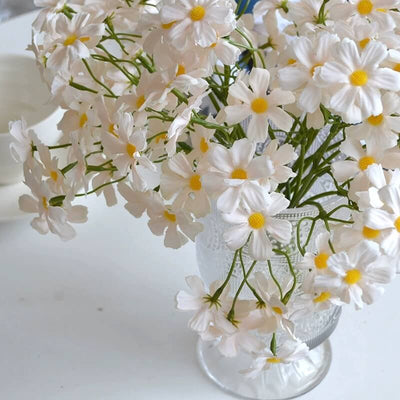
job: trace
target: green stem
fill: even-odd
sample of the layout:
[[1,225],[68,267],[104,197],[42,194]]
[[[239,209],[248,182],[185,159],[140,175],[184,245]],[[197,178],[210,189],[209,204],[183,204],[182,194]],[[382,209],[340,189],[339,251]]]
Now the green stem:
[[297,283],[297,277],[295,272],[291,261],[289,255],[285,252],[278,249],[273,249],[276,254],[284,256],[286,258],[290,271],[291,274],[293,278],[293,283],[291,288],[284,296],[282,300],[282,302],[286,305],[289,301],[296,287]]
[[271,276],[271,277],[276,285],[279,291],[280,295],[281,302],[283,299],[283,292],[281,287],[278,281],[274,275],[272,268],[272,265],[270,260],[267,260],[268,268],[269,268],[269,272]]

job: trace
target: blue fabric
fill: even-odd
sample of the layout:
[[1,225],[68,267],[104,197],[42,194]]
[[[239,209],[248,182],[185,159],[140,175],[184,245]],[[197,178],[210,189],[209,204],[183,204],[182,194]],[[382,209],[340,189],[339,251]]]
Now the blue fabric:
[[[247,8],[245,13],[252,13],[255,3],[259,1],[260,0],[250,0],[249,5]],[[242,2],[241,6],[239,10],[239,14],[240,13],[247,1],[248,0],[242,0]],[[239,2],[239,0],[234,0],[237,2]]]

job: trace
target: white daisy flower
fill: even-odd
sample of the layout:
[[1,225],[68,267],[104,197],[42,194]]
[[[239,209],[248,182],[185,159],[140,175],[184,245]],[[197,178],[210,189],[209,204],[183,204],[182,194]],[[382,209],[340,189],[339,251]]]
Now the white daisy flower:
[[231,125],[241,122],[248,117],[251,117],[247,132],[248,138],[256,142],[263,142],[267,138],[269,121],[270,120],[279,128],[285,131],[289,131],[292,125],[293,119],[282,109],[278,106],[294,103],[295,99],[294,95],[290,92],[274,89],[268,94],[270,75],[267,70],[259,68],[253,68],[248,78],[251,90],[247,86],[240,78],[229,88],[229,95],[243,103],[225,107],[224,111],[226,115],[226,122]]
[[150,218],[148,225],[153,234],[160,236],[165,235],[164,243],[166,247],[177,249],[184,245],[188,240],[189,237],[193,242],[197,234],[203,230],[203,226],[200,222],[195,222],[188,214],[182,211],[173,212],[170,207],[165,205],[159,193],[155,193],[151,199],[151,203],[148,205],[147,212]]
[[[223,32],[219,32],[216,41],[210,46],[203,49],[202,59],[208,64],[208,68],[212,68],[216,65],[218,61],[222,62],[225,65],[234,65],[239,59],[242,52],[238,47],[231,44],[228,40],[223,37],[227,36]],[[194,50],[197,51],[197,49]]]
[[292,145],[286,143],[279,147],[279,141],[276,139],[270,142],[265,149],[262,155],[266,160],[267,168],[271,171],[269,178],[261,180],[261,184],[266,186],[269,191],[274,191],[279,184],[287,182],[289,178],[296,176],[296,175],[288,165],[296,159],[297,155]]
[[263,0],[256,2],[256,3],[253,10],[253,14],[256,19],[266,14],[271,11],[279,10],[283,8],[286,5],[284,1],[280,0]]
[[[61,12],[67,2],[67,0],[34,0],[34,6],[42,8],[38,14],[38,15],[32,24],[33,28],[38,31],[41,31],[48,27],[48,24],[54,16]],[[82,5],[85,0],[68,0],[69,6],[75,7],[77,5]]]
[[328,267],[328,259],[332,256],[333,252],[329,244],[329,240],[331,239],[331,234],[329,232],[325,232],[318,234],[315,240],[316,252],[307,252],[304,256],[302,260],[298,265],[298,267],[308,271],[303,285],[304,290],[308,292],[313,289],[314,281],[316,276],[323,274],[330,273]]
[[162,6],[160,11],[163,24],[173,24],[169,32],[169,37],[173,45],[177,48],[186,48],[194,44],[204,47],[208,47],[217,41],[217,33],[220,25],[226,26],[227,34],[233,31],[236,26],[236,22],[232,2],[221,0],[178,0],[171,4],[167,4]]
[[288,340],[278,347],[276,354],[273,354],[271,350],[267,347],[261,354],[257,354],[249,369],[241,371],[248,379],[254,379],[261,375],[265,371],[270,369],[273,365],[288,364],[295,362],[307,356],[309,349],[306,344],[296,340]]
[[211,208],[210,201],[207,193],[202,182],[202,171],[195,168],[192,162],[183,153],[178,153],[167,161],[163,166],[163,173],[161,177],[161,184],[160,189],[163,196],[167,201],[174,198],[172,206],[173,210],[185,210],[193,214],[197,218],[203,217],[209,213]]
[[339,35],[341,39],[348,38],[356,42],[361,50],[363,50],[371,40],[378,40],[384,44],[389,48],[400,48],[400,37],[392,31],[383,31],[376,22],[372,22],[372,23],[365,19],[361,20],[351,20],[347,22],[343,21],[335,21],[335,33]]
[[335,275],[320,275],[316,277],[316,287],[325,288],[338,294],[341,300],[347,304],[353,302],[357,309],[361,309],[364,304],[371,304],[385,291],[382,285],[388,283],[395,277],[395,270],[382,255],[378,244],[371,241],[365,241],[346,252],[342,252],[332,255],[328,261],[328,267]]
[[64,14],[58,14],[55,18],[55,34],[57,38],[53,44],[55,47],[48,58],[46,65],[50,68],[56,70],[65,70],[71,65],[73,61],[90,57],[90,50],[96,46],[100,40],[105,30],[104,24],[95,24],[90,22],[90,14],[78,13],[70,21]]
[[51,192],[49,187],[46,183],[39,180],[37,171],[30,172],[25,168],[25,183],[31,190],[33,196],[29,195],[22,195],[19,200],[19,206],[23,212],[39,214],[31,222],[32,227],[41,234],[46,234],[50,231],[54,234],[58,235],[62,240],[69,240],[75,237],[76,233],[70,222],[82,223],[87,221],[87,208],[82,206],[73,206],[66,204],[67,208],[59,206],[52,206],[50,200],[58,195]]
[[360,54],[355,42],[346,38],[338,44],[335,61],[330,61],[324,64],[317,73],[322,85],[330,86],[334,92],[330,98],[329,105],[332,109],[340,113],[345,121],[349,123],[358,123],[372,115],[376,116],[382,114],[383,110],[380,90],[384,89],[392,91],[396,91],[400,90],[400,75],[388,68],[380,68],[379,65],[387,56],[387,49],[382,43],[376,42],[370,42]]
[[68,172],[68,183],[71,188],[73,193],[77,193],[82,187],[86,194],[88,192],[89,184],[90,180],[94,173],[88,173],[87,168],[87,164],[85,155],[78,140],[78,136],[71,133],[70,137],[72,144],[69,151],[68,160],[69,163],[76,163],[73,169]]
[[348,127],[347,130],[347,134],[351,139],[365,140],[368,146],[383,149],[381,150],[393,148],[396,145],[399,138],[400,126],[400,116],[398,112],[400,108],[400,97],[396,94],[392,92],[387,92],[382,97],[382,113],[378,115],[372,115],[370,116],[360,124]]
[[145,156],[141,154],[147,147],[146,138],[146,131],[143,129],[135,129],[132,115],[126,112],[122,117],[114,131],[116,135],[111,135],[105,131],[102,136],[102,143],[104,147],[104,152],[113,162],[122,177],[130,172],[134,188],[141,191],[145,191],[148,187],[145,177],[145,170],[156,172],[154,164]]
[[309,113],[313,113],[318,109],[323,97],[323,90],[320,85],[316,72],[328,61],[332,60],[332,50],[334,46],[339,40],[338,36],[327,32],[321,32],[309,38],[304,36],[295,39],[291,45],[295,55],[294,62],[288,66],[279,70],[278,73],[280,84],[284,90],[299,90],[300,94],[298,98],[297,104],[300,109]]
[[[192,150],[191,154],[195,160],[199,163],[208,165],[208,157],[209,151],[216,145],[211,140],[215,132],[214,130],[208,129],[200,125],[195,126],[195,131],[190,133],[190,139],[193,150]],[[206,120],[213,122],[213,121],[210,117]]]
[[209,151],[208,160],[210,164],[209,171],[205,176],[205,184],[208,191],[217,197],[217,206],[220,211],[227,213],[233,212],[238,207],[241,200],[246,201],[254,197],[261,203],[264,199],[262,189],[257,180],[270,176],[270,172],[267,168],[264,161],[261,157],[254,158],[256,148],[254,143],[246,139],[235,141],[232,147],[228,149],[221,145],[217,145]]
[[131,214],[136,218],[141,218],[147,210],[149,206],[153,201],[156,192],[152,190],[142,192],[132,189],[132,186],[120,181],[118,185],[118,191],[124,198],[127,202],[124,207]]
[[[318,19],[319,12],[323,3],[323,0],[303,0],[299,1],[295,0],[291,0],[287,2],[288,11],[287,18],[295,23],[295,27],[289,26],[291,28],[290,33],[294,34],[298,31],[302,34],[308,34],[316,31],[320,25],[316,23]],[[325,23],[328,27],[332,25],[332,21],[330,19],[330,10],[332,5],[331,2],[327,2],[325,6],[326,21]]]
[[354,18],[360,20],[364,20],[366,19],[371,22],[376,22],[382,30],[393,30],[396,25],[395,19],[396,19],[395,13],[391,10],[398,8],[399,4],[400,4],[398,0],[350,0],[339,4],[334,4],[331,8],[331,15],[333,19],[345,19]]
[[381,242],[381,246],[385,254],[398,260],[400,256],[400,186],[388,185],[379,190],[379,195],[383,203],[382,209],[368,209],[365,213],[365,224],[371,229],[379,231],[382,237]]
[[368,167],[374,164],[380,164],[385,168],[394,168],[400,164],[400,150],[398,149],[383,150],[379,148],[374,148],[368,147],[364,150],[363,146],[359,140],[347,139],[341,144],[340,148],[343,153],[353,160],[336,161],[332,165],[333,173],[338,182],[343,182],[347,180],[364,174]]
[[57,157],[52,157],[50,151],[48,147],[37,141],[36,145],[41,163],[41,170],[42,176],[47,177],[46,183],[48,184],[50,189],[53,193],[62,194],[67,191],[67,187],[64,176],[60,170],[58,166],[59,161]]
[[350,225],[340,225],[335,227],[334,234],[335,239],[334,242],[335,246],[335,250],[347,250],[357,245],[366,240],[370,240],[379,243],[382,238],[381,231],[377,229],[373,229],[366,225],[364,219],[364,213],[353,211],[352,213],[351,220],[354,222]]
[[266,194],[262,201],[254,197],[248,200],[247,205],[237,209],[232,214],[223,214],[224,221],[234,225],[224,233],[224,239],[230,249],[236,250],[244,246],[250,236],[249,247],[249,253],[254,260],[263,261],[271,258],[273,252],[273,248],[268,234],[281,243],[288,243],[291,237],[292,227],[289,221],[278,219],[273,217],[288,208],[289,202],[282,194],[275,193]]
[[203,99],[208,93],[203,91],[203,88],[199,93],[195,93],[192,97],[190,97],[187,104],[183,103],[176,109],[176,113],[175,117],[168,130],[168,142],[166,148],[169,157],[176,153],[176,143],[181,134],[182,134],[188,125],[191,119],[193,111],[199,111],[202,103]]
[[[69,133],[85,131],[90,135],[92,130],[93,130],[92,126],[97,126],[99,122],[91,104],[86,102],[75,102],[70,104],[69,108],[64,114],[62,119],[56,127],[65,133]],[[81,136],[85,136],[84,132]]]
[[219,297],[217,305],[210,303],[210,298],[220,286],[221,282],[216,281],[211,284],[209,293],[206,290],[203,282],[198,276],[188,276],[185,281],[193,293],[188,293],[185,291],[180,291],[176,296],[176,306],[178,310],[187,311],[195,311],[195,314],[189,322],[189,327],[193,330],[201,334],[205,334],[211,327],[220,331],[229,333],[233,333],[236,329],[227,319],[223,311],[225,303],[230,302],[229,297],[228,298],[230,289],[228,285]]
[[11,143],[10,148],[11,154],[15,161],[21,163],[25,163],[27,160],[29,165],[32,165],[33,157],[33,151],[32,151],[34,144],[33,142],[36,136],[33,130],[27,128],[27,124],[24,118],[20,120],[16,121],[10,121],[9,126],[9,132],[13,139]]
[[256,305],[254,301],[238,300],[235,305],[235,311],[234,324],[235,330],[232,332],[221,332],[221,336],[218,345],[218,349],[223,356],[232,358],[237,356],[241,350],[242,350],[250,354],[261,351],[264,346],[263,342],[252,332],[259,328],[262,320],[257,310],[255,310]]
[[[281,293],[275,282],[271,278],[267,279],[263,272],[256,272],[251,282],[264,302],[265,304],[257,310],[261,318],[261,322],[258,330],[263,333],[271,333],[281,329],[289,335],[294,338],[294,331],[295,327],[289,316],[292,311],[290,306],[284,304],[281,300]],[[292,279],[287,279],[285,282],[281,283],[282,295],[286,294],[292,286]]]
[[379,195],[379,190],[388,185],[400,186],[400,169],[390,170],[384,170],[381,164],[372,164],[365,172],[366,178],[366,182],[363,182],[365,186],[354,191],[357,197],[356,201],[360,209],[364,211],[369,208],[382,208],[384,205]]
[[132,89],[132,93],[121,96],[117,102],[116,107],[128,112],[134,112],[135,122],[136,126],[141,127],[145,125],[147,121],[148,112],[145,109],[149,107],[157,111],[161,111],[166,105],[166,96],[167,92],[165,86],[162,81],[160,74],[154,73],[152,74],[146,71],[144,71],[137,86]]

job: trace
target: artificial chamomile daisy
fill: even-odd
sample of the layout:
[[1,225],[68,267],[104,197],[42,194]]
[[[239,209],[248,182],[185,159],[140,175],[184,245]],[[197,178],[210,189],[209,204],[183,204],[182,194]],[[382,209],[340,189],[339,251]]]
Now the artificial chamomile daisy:
[[291,117],[279,106],[293,103],[296,99],[291,92],[275,89],[268,93],[269,88],[270,76],[268,70],[257,68],[253,68],[248,78],[251,90],[247,86],[243,81],[239,79],[230,87],[229,94],[240,103],[225,107],[226,121],[229,124],[235,124],[244,120],[249,116],[251,119],[247,131],[248,138],[257,142],[262,142],[267,138],[268,132],[268,121],[271,120],[277,127],[286,131],[290,129],[293,121]]

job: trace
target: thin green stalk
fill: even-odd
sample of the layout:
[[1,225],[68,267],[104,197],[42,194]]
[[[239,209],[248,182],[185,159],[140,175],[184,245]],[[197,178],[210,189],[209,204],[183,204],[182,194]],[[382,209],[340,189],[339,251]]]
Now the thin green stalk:
[[287,261],[290,271],[291,274],[293,278],[293,283],[291,288],[284,296],[282,300],[282,302],[286,305],[289,301],[296,287],[297,283],[297,277],[295,272],[291,261],[289,255],[285,252],[278,249],[274,249],[274,252],[285,257]]
[[281,287],[278,281],[274,275],[272,268],[272,265],[270,260],[267,260],[268,268],[269,268],[269,272],[271,276],[271,277],[276,285],[279,291],[280,295],[281,302],[283,299],[283,292]]

